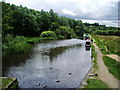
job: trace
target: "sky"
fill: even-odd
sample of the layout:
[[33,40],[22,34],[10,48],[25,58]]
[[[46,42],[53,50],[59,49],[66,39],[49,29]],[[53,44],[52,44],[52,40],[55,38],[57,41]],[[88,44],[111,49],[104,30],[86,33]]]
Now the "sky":
[[84,22],[92,23],[96,22],[104,25],[111,26],[118,26],[118,6],[119,6],[118,4],[119,0],[4,0],[5,2],[17,5],[20,5],[25,6],[29,8],[36,9],[34,10],[39,10],[39,11],[43,9],[43,10],[48,11],[51,9],[52,9],[57,13],[58,13],[59,16],[63,16],[75,19],[79,19],[83,21]]

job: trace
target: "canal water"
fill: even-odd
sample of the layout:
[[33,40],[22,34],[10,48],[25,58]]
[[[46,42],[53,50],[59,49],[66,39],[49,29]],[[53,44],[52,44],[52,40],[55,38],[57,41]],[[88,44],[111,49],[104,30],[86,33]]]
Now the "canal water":
[[76,39],[70,39],[68,40],[64,40],[50,41],[46,41],[42,43],[36,44],[33,48],[30,54],[31,55],[18,56],[14,55],[14,57],[7,57],[3,59],[3,76],[10,77],[15,77],[18,79],[20,88],[45,88],[43,87],[50,88],[76,88],[80,87],[80,84],[91,67],[92,66],[91,55],[91,50],[87,50],[86,52],[85,46],[85,42],[84,40]]

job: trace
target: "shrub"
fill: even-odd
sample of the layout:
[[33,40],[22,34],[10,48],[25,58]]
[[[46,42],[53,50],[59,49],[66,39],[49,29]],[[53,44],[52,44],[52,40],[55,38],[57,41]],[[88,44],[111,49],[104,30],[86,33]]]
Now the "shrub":
[[[72,31],[74,30],[68,27],[62,26],[61,25],[58,29],[57,28],[55,32],[59,37],[63,36],[64,36],[65,40],[67,38],[68,39],[72,39],[70,38],[76,37],[76,35],[74,31]],[[61,36],[59,36],[59,35],[60,35]]]
[[3,51],[3,56],[7,54],[11,54],[16,53],[14,54],[26,53],[30,50],[31,46],[27,43],[26,42],[26,38],[22,36],[18,36],[14,37],[11,35],[7,35],[5,38],[4,36],[2,41],[3,41],[2,49]]
[[61,35],[60,36],[59,34],[58,39],[64,39],[65,37]]
[[40,37],[48,39],[57,39],[56,33],[52,31],[43,31],[40,36]]

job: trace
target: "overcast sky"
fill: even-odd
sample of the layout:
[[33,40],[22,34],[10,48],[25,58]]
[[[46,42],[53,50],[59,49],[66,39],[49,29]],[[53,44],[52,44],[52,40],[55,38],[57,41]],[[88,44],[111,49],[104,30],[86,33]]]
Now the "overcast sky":
[[43,9],[43,10],[48,11],[51,9],[52,9],[56,12],[57,12],[59,16],[64,16],[76,19],[80,19],[84,22],[88,22],[91,23],[97,22],[101,24],[104,24],[108,26],[118,26],[118,1],[120,0],[6,0],[4,1],[12,4],[13,4],[25,6],[29,8],[36,9],[34,10],[39,10],[39,11]]

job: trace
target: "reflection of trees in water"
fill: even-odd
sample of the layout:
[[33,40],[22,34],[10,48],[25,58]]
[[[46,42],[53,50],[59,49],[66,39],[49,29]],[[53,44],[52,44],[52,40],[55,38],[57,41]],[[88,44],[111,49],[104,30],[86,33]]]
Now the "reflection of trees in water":
[[12,66],[18,66],[26,62],[26,61],[29,57],[30,59],[31,53],[27,54],[29,53],[25,54],[19,55],[8,55],[2,58],[2,73],[3,75],[1,76],[4,76],[4,71],[7,71],[8,68]]
[[57,56],[61,54],[67,50],[71,49],[72,48],[80,48],[81,44],[74,44],[76,45],[67,46],[63,46],[52,48],[47,52],[45,52],[47,56],[48,55],[49,55],[49,59],[52,63],[53,60],[56,60],[54,59],[58,57]]

